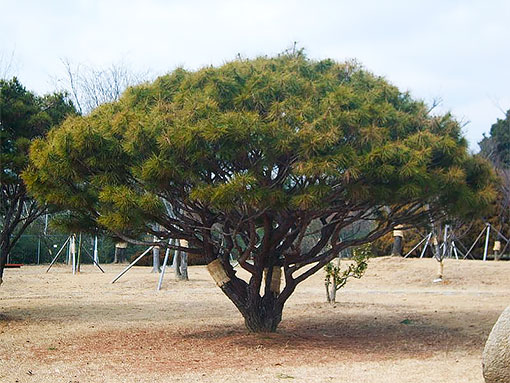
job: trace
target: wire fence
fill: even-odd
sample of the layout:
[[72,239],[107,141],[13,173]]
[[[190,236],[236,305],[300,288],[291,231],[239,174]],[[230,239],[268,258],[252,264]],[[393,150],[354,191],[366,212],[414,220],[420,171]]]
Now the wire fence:
[[[65,245],[56,261],[61,263],[68,261],[69,251],[69,243],[66,244],[69,234],[51,234],[47,235],[37,234],[24,234],[20,238],[11,251],[8,258],[8,263],[37,264],[43,264],[50,263],[64,244]],[[93,235],[77,234],[76,239],[76,246],[80,247],[82,254],[81,259],[81,263],[92,263],[92,259],[94,252],[94,242],[95,238]],[[115,250],[115,244],[113,240],[107,237],[98,237],[97,244],[98,255],[100,263],[109,263],[113,261]],[[128,259],[138,252],[143,251],[144,246],[129,246],[126,250],[126,255]]]

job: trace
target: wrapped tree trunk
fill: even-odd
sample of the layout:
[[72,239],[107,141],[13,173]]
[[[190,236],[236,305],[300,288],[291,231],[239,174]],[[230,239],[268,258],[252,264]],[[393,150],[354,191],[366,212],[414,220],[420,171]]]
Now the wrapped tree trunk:
[[157,273],[161,272],[160,263],[160,247],[158,246],[154,246],[152,250],[153,256],[153,266],[151,272],[152,273]]
[[394,240],[392,250],[392,256],[402,256],[403,242],[403,230],[402,232],[403,225],[397,225],[394,230],[393,233]]
[[501,242],[498,240],[497,239],[494,243],[493,249],[494,255],[494,260],[496,261],[500,260],[501,254],[500,255],[501,247]]
[[[175,276],[176,280],[188,280],[188,270],[187,266],[188,258],[186,253],[181,251],[176,251],[175,254],[174,264],[175,270]],[[177,242],[180,246],[184,247],[188,247],[188,242],[184,240],[178,240]]]
[[125,254],[127,246],[127,242],[118,242],[115,244],[114,263],[121,263],[125,262]]
[[[443,256],[441,252],[437,237],[434,231],[432,238],[432,243],[434,251],[434,257],[438,263],[437,276],[437,278],[433,281],[436,282],[441,282],[443,279],[443,273],[444,269]],[[446,242],[445,245],[446,247]]]

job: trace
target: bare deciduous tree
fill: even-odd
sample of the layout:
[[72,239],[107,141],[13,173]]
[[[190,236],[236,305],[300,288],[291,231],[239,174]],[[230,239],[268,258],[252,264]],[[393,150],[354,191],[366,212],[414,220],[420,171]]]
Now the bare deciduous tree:
[[72,64],[69,59],[61,59],[66,71],[65,78],[57,80],[58,85],[72,95],[73,101],[80,113],[85,114],[102,104],[112,102],[118,100],[125,89],[131,86],[136,85],[148,80],[150,76],[148,71],[137,73],[130,69],[124,62],[114,63],[106,67],[99,68],[83,64]]

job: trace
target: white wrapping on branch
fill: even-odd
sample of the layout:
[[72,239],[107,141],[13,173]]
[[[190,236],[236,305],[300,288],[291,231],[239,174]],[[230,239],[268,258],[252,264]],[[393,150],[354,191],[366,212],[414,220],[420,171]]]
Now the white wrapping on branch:
[[403,230],[401,230],[403,227],[403,225],[396,225],[393,231],[393,237],[399,237],[403,238]]
[[215,260],[208,264],[207,267],[208,270],[213,279],[219,287],[221,287],[225,284],[230,281],[230,279],[226,273],[219,259],[215,259]]
[[[281,267],[279,266],[274,266],[272,269],[272,275],[270,285],[270,291],[274,293],[279,294],[280,293],[281,277]],[[264,268],[264,277],[267,281],[268,268]]]
[[501,251],[501,241],[498,240],[494,242],[493,251]]

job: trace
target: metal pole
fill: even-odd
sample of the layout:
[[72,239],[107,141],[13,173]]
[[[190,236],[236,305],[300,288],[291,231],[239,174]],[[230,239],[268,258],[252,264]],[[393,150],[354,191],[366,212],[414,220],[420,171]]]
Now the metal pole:
[[432,232],[430,232],[427,237],[426,242],[422,250],[420,257],[420,260],[424,256],[430,240],[432,236]]
[[78,273],[80,272],[81,262],[81,254],[82,240],[82,236],[81,231],[79,235],[78,246],[77,255],[76,272]]
[[71,241],[69,241],[67,246],[66,259],[66,265],[69,265],[71,258]]
[[157,291],[159,291],[161,289],[164,276],[166,269],[169,256],[170,250],[168,247],[166,250],[164,259],[161,272],[158,283],[157,287]]
[[473,249],[477,242],[483,234],[486,229],[485,227],[480,233],[473,243],[472,245],[466,253],[464,257],[464,260],[469,255],[472,249]]
[[76,244],[75,235],[73,234],[72,236],[70,249],[71,253],[72,261],[72,274],[75,275],[76,273]]
[[95,264],[97,265],[99,264],[98,249],[98,241],[97,234],[94,239],[94,243],[93,258]]
[[428,239],[428,236],[426,236],[405,255],[404,258],[406,258],[417,248],[425,241]]
[[153,246],[151,246],[146,250],[139,256],[130,264],[117,276],[111,281],[112,285],[114,283],[131,268],[144,256],[150,251],[152,250]]
[[510,240],[505,237],[498,229],[491,227],[492,229],[496,231],[499,236],[500,236],[508,243]]
[[452,241],[452,248],[454,253],[457,260],[459,259],[456,246],[455,243],[455,241]]
[[444,259],[447,253],[447,241],[448,235],[447,237],[448,229],[449,225],[445,225],[443,239],[443,250],[442,259]]
[[503,249],[500,253],[501,256],[503,257],[507,248],[510,243],[510,241],[508,242],[507,242],[505,246],[504,245]]
[[105,273],[103,269],[102,269],[98,263],[96,263],[94,259],[90,254],[86,248],[84,248],[82,249],[86,252],[85,253],[93,262],[103,273]]
[[58,257],[69,241],[71,237],[68,237],[62,246],[53,259],[50,264],[46,271],[47,273],[56,261]]
[[487,224],[487,230],[484,249],[483,261],[486,261],[487,259],[488,248],[490,232],[491,225],[489,224]]

